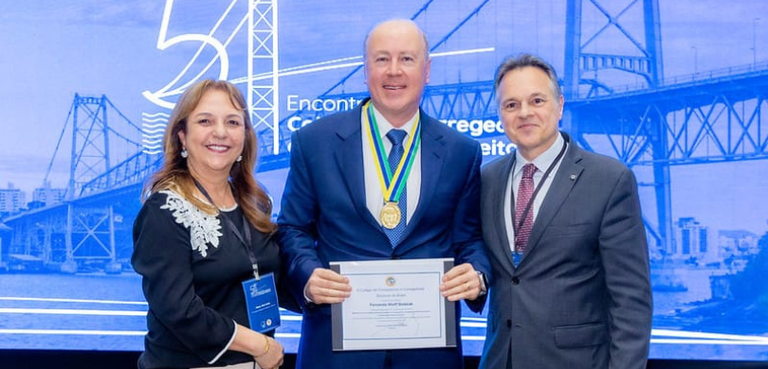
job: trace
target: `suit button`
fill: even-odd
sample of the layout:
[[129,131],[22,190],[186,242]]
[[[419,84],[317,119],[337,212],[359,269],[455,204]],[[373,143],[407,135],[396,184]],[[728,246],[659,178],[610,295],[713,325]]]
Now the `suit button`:
[[518,277],[513,277],[512,280],[512,284],[514,285],[518,285],[520,281]]
[[511,319],[507,319],[506,322],[507,327],[510,328],[512,325]]

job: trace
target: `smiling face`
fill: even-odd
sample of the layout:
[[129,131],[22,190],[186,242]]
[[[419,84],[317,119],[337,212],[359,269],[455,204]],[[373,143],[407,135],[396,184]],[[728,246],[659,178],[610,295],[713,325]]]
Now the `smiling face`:
[[563,97],[556,94],[552,82],[544,71],[537,67],[527,66],[520,68],[514,69],[504,74],[497,89],[497,96],[499,104],[499,112],[507,137],[516,145],[522,156],[528,160],[533,160],[553,145],[556,140],[558,132],[558,124],[562,116],[563,106]]
[[227,92],[219,89],[210,89],[203,94],[199,102],[186,119],[186,130],[177,133],[181,143],[188,153],[187,164],[190,171],[195,177],[210,180],[227,180],[232,166],[238,157],[243,153],[245,136],[245,119],[243,110],[234,106]]
[[425,86],[429,81],[430,63],[423,34],[413,22],[402,20],[396,20],[382,23],[372,30],[366,41],[365,62],[365,70],[366,80],[373,104],[380,113],[395,127],[399,127],[405,124],[418,110]]

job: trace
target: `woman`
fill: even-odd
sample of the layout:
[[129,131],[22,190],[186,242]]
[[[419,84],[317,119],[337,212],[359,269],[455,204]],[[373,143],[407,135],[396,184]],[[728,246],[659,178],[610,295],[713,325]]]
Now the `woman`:
[[276,227],[271,221],[271,200],[254,179],[253,171],[257,155],[256,138],[242,94],[230,82],[205,80],[189,88],[175,105],[164,136],[164,163],[162,168],[149,179],[144,192],[149,194],[134,223],[133,236],[134,241],[133,266],[143,278],[143,291],[149,306],[147,317],[148,332],[145,338],[145,350],[139,358],[138,368],[185,368],[208,367],[246,368],[275,368],[283,363],[283,346],[268,335],[250,329],[243,282],[272,272],[279,281],[279,248],[271,237]]

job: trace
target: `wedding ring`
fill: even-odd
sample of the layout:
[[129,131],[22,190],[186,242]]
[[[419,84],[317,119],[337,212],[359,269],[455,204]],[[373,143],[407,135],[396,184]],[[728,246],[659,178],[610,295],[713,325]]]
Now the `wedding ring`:
[[468,282],[465,282],[466,289],[467,291],[471,288],[470,287]]

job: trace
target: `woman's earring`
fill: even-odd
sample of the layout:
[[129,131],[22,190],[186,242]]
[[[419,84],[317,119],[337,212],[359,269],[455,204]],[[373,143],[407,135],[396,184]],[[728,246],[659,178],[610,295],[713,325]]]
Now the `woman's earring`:
[[181,150],[180,155],[181,157],[186,159],[188,157],[188,153],[186,149],[182,149],[182,152]]
[[243,157],[241,154],[236,160],[237,162],[241,162],[243,158]]

